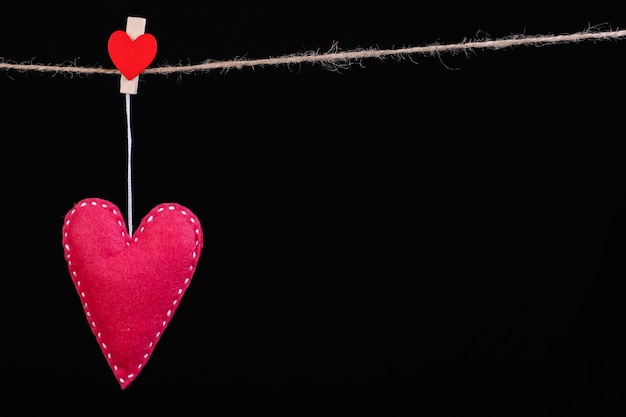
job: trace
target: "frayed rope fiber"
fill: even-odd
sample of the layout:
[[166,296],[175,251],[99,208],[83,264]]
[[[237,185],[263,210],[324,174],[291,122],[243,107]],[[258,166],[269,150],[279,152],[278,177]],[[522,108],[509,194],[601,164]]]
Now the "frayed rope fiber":
[[[353,64],[361,64],[364,59],[392,57],[401,58],[415,55],[430,56],[463,52],[467,53],[478,50],[498,50],[522,46],[542,46],[573,43],[585,41],[600,41],[617,40],[626,38],[626,30],[596,31],[589,29],[578,33],[555,35],[516,35],[504,38],[481,40],[474,40],[448,44],[434,44],[423,46],[383,49],[371,48],[340,51],[337,44],[333,45],[328,52],[324,53],[314,51],[257,59],[236,59],[225,61],[206,60],[199,64],[162,66],[145,69],[142,74],[157,74],[161,75],[206,72],[217,70],[226,71],[233,69],[239,69],[272,66],[287,66],[301,64],[318,64],[332,70],[336,70],[348,67]],[[97,67],[85,67],[74,65],[48,65],[29,63],[13,63],[0,58],[0,70],[13,70],[23,72],[44,72],[78,74],[120,75],[120,70]]]

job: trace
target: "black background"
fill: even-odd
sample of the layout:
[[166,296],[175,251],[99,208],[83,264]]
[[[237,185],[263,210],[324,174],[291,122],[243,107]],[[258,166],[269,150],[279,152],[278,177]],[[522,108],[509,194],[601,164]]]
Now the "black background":
[[[378,407],[425,411],[473,411],[503,415],[623,415],[626,391],[624,269],[626,44],[620,41],[584,43],[384,60],[371,59],[338,72],[310,64],[178,75],[142,75],[138,94],[132,98],[134,215],[136,222],[155,205],[173,200],[190,208],[202,221],[206,243],[193,283],[145,369],[130,387],[121,391],[90,332],[62,255],[61,230],[63,216],[79,199],[97,196],[126,207],[126,124],[118,76],[1,72],[2,124],[2,266],[1,341],[2,401],[27,407],[100,410],[104,406],[143,408],[166,405],[212,413],[225,409],[252,412],[361,412]],[[105,45],[111,32],[125,27],[126,16],[142,16],[160,45],[153,66],[273,56],[330,48],[335,41],[341,49],[413,46],[475,38],[571,33],[594,27],[604,30],[626,26],[621,2],[435,2],[360,4],[289,3],[281,5],[171,1],[110,3],[104,2],[9,2],[0,13],[0,56],[6,61],[112,67]]]

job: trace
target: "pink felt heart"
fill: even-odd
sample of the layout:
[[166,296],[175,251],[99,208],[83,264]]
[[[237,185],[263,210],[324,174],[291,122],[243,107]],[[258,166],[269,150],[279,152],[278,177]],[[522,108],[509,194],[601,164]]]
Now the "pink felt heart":
[[120,72],[129,80],[134,78],[147,68],[156,56],[157,44],[155,37],[151,34],[145,33],[132,40],[128,34],[121,30],[117,30],[110,35],[108,42],[108,49],[109,55],[113,63]]
[[89,198],[79,202],[67,213],[62,230],[62,241],[69,272],[80,298],[88,323],[107,361],[122,389],[126,388],[144,368],[161,336],[171,320],[192,280],[203,245],[203,235],[199,219],[188,209],[176,203],[161,204],[152,209],[142,220],[135,233],[130,237],[120,211],[116,205],[103,199]]

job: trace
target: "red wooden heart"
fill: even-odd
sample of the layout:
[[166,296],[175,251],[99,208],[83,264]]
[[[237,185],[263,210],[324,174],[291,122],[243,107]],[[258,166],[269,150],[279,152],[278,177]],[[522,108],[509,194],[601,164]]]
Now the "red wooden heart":
[[122,389],[126,388],[137,376],[147,363],[156,345],[173,316],[194,274],[203,244],[203,235],[199,219],[188,209],[176,203],[161,204],[152,209],[142,220],[136,232],[130,237],[118,206],[103,199],[89,198],[79,202],[66,214],[62,232],[62,243],[70,274],[79,296],[89,325],[107,361]]
[[157,44],[155,37],[149,33],[145,33],[132,40],[126,32],[121,30],[117,30],[110,35],[108,42],[108,49],[109,55],[114,64],[121,73],[129,80],[134,78],[147,68],[156,56]]

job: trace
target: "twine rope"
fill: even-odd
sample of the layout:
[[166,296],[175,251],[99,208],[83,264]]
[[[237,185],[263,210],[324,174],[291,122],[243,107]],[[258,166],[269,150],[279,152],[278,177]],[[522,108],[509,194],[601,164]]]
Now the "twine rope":
[[[425,56],[438,56],[442,54],[468,53],[480,50],[499,50],[523,46],[543,46],[576,43],[586,41],[606,41],[626,38],[626,30],[596,31],[591,28],[576,33],[556,35],[514,35],[509,37],[494,39],[464,41],[455,43],[384,49],[371,48],[340,51],[337,43],[334,43],[328,52],[310,51],[273,57],[254,59],[241,58],[223,61],[207,60],[197,64],[185,65],[169,65],[147,68],[141,73],[162,75],[175,74],[189,74],[193,73],[272,66],[287,66],[301,64],[319,64],[331,70],[337,70],[348,67],[353,64],[360,64],[363,60],[375,58],[382,59],[387,57],[402,58],[418,55]],[[72,74],[81,74],[120,75],[119,69],[111,68],[78,66],[74,64],[57,64],[45,65],[41,64],[8,62],[0,57],[0,70],[28,72],[46,72]]]

